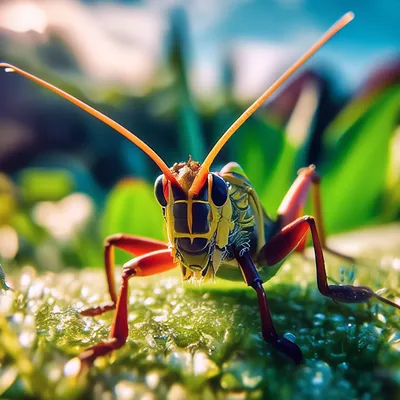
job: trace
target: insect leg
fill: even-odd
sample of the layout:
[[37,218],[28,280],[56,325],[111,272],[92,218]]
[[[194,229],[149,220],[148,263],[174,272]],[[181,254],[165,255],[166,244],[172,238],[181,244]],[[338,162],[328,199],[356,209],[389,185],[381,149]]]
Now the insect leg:
[[262,334],[265,341],[273,345],[277,349],[292,359],[297,364],[303,363],[303,356],[299,347],[294,343],[283,337],[279,336],[275,329],[269,308],[266,294],[262,284],[263,283],[261,278],[257,271],[253,261],[248,251],[247,251],[242,254],[239,252],[236,256],[238,262],[245,280],[247,284],[255,290],[257,294],[261,320]]
[[82,311],[81,314],[85,316],[92,316],[99,315],[110,310],[115,309],[117,299],[114,270],[114,247],[124,250],[133,255],[139,256],[153,251],[167,249],[168,245],[167,244],[157,240],[122,234],[114,234],[106,238],[104,244],[104,262],[108,287],[111,299],[111,302],[103,305],[89,308]]
[[318,233],[316,223],[313,217],[309,216],[304,216],[294,221],[285,227],[268,241],[262,248],[259,253],[258,262],[265,265],[274,265],[278,263],[288,256],[301,243],[308,232],[311,231],[316,262],[317,284],[319,291],[325,296],[329,297],[338,302],[357,303],[367,301],[373,297],[375,297],[382,301],[395,307],[400,308],[397,304],[376,294],[369,287],[348,285],[328,285],[324,259],[321,244]]
[[[312,189],[312,200],[317,228],[321,245],[324,250],[332,254],[345,259],[351,262],[355,262],[354,258],[350,257],[328,247],[326,243],[325,231],[323,222],[322,207],[320,192],[320,184],[321,178],[317,173],[314,165],[310,165],[309,167],[300,169],[297,177],[284,198],[278,210],[278,229],[281,229],[303,215],[303,209],[311,187]],[[306,235],[302,242],[297,246],[296,251],[303,252],[306,244]]]
[[109,341],[98,344],[84,351],[75,358],[70,361],[71,365],[75,365],[78,359],[79,368],[74,372],[78,373],[82,368],[82,366],[88,366],[92,364],[97,357],[105,355],[116,349],[120,348],[126,342],[128,335],[128,280],[133,277],[155,275],[176,267],[170,253],[170,249],[164,249],[155,251],[135,258],[126,263],[123,268],[121,280],[121,285],[119,295],[116,304],[116,311],[110,332]]

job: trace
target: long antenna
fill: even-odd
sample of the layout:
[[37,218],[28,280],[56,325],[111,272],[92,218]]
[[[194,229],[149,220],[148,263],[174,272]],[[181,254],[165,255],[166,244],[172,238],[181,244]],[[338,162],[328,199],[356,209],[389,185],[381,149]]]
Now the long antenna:
[[180,185],[164,161],[160,158],[156,152],[134,134],[113,120],[97,110],[71,95],[51,84],[21,69],[6,63],[0,63],[0,68],[5,68],[6,72],[15,72],[29,79],[46,88],[69,101],[78,107],[82,109],[112,128],[132,142],[148,155],[157,165],[168,180],[179,186]]
[[194,181],[189,192],[192,196],[198,194],[207,177],[210,167],[218,153],[230,138],[243,124],[264,102],[269,97],[296,71],[330,39],[350,22],[353,20],[354,16],[353,12],[348,12],[337,21],[316,43],[272,84],[240,117],[234,122],[217,142],[204,161]]

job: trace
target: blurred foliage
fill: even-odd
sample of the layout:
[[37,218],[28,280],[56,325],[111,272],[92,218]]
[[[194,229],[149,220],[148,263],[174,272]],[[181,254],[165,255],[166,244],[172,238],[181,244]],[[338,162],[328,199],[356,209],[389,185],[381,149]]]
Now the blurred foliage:
[[24,169],[20,175],[20,184],[19,186],[21,194],[25,201],[32,204],[39,201],[50,200],[60,200],[72,192],[73,186],[71,178],[69,175],[68,171],[63,170],[59,171],[52,169],[53,170],[38,169]]
[[[50,93],[36,87],[21,77],[0,73],[0,87],[10,95],[0,98],[0,196],[0,234],[4,244],[0,248],[0,260],[4,265],[28,263],[44,268],[58,268],[66,265],[83,266],[102,264],[102,241],[105,235],[121,232],[138,234],[165,240],[161,211],[152,195],[152,182],[159,172],[153,162],[137,148],[99,122]],[[321,71],[305,70],[286,85],[280,93],[246,122],[222,150],[213,167],[217,170],[229,161],[237,161],[243,168],[258,193],[267,212],[273,216],[300,168],[315,163],[322,177],[322,193],[324,216],[328,234],[349,230],[364,225],[388,222],[399,218],[400,203],[399,142],[400,89],[398,75],[399,63],[393,62],[391,80],[378,70],[357,93],[344,99],[337,94],[333,77]],[[172,13],[170,34],[167,42],[168,62],[160,67],[159,80],[142,96],[120,94],[115,87],[103,92],[100,88],[92,88],[81,78],[68,83],[36,61],[21,59],[20,64],[90,103],[134,131],[161,155],[169,165],[186,160],[189,154],[201,161],[207,151],[246,107],[235,98],[232,90],[236,72],[232,61],[227,53],[220,94],[210,101],[196,98],[190,88],[187,60],[190,49],[190,33],[183,13],[179,10]],[[60,36],[40,51],[56,51],[59,47],[68,60],[72,55]],[[91,97],[108,104],[95,104]],[[312,213],[312,208],[308,205],[305,212]]]
[[[329,193],[329,206],[325,207],[325,214],[329,231],[353,228],[373,219],[379,220],[380,212],[386,213],[382,208],[383,197],[389,195],[385,191],[388,181],[391,141],[396,126],[399,122],[400,108],[400,85],[398,85],[382,92],[369,107],[363,107],[364,112],[357,118],[353,116],[358,114],[355,108],[360,105],[354,102],[348,106],[353,112],[348,112],[344,110],[343,114],[347,114],[328,131],[328,137],[331,143],[327,164],[325,170],[323,186],[323,193]],[[393,210],[393,218],[399,212],[400,203]],[[348,206],[356,203],[356,208]],[[337,134],[338,130],[341,134]]]
[[[164,220],[158,204],[154,200],[153,188],[147,183],[140,180],[126,179],[118,184],[116,188],[109,194],[102,219],[102,228],[101,230],[103,237],[116,233],[125,232],[140,236],[149,237],[165,241],[166,237],[164,225]],[[125,256],[116,254],[116,262],[121,264],[126,257],[126,252]]]

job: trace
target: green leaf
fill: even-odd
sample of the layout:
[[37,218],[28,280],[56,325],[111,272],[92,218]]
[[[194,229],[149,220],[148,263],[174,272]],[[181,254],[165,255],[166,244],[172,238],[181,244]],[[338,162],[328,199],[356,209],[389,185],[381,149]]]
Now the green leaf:
[[365,112],[376,104],[381,100],[383,91],[378,94],[370,93],[372,94],[357,97],[348,104],[344,108],[330,124],[326,129],[323,135],[323,144],[326,149],[331,150],[335,148],[341,139],[351,127],[353,125],[364,116]]
[[73,177],[68,171],[61,169],[55,169],[29,168],[22,171],[19,176],[20,189],[22,193],[23,197],[26,202],[34,202],[44,200],[51,200],[55,201],[61,199],[72,192],[74,190],[75,184]]
[[393,137],[392,138],[390,143],[388,172],[386,182],[386,188],[383,200],[383,209],[381,217],[381,221],[390,221],[400,217],[400,141],[400,126],[398,126]]
[[13,215],[11,222],[11,224],[22,238],[29,243],[34,245],[38,245],[44,240],[48,237],[48,235],[43,227],[37,225],[28,213],[24,210],[20,210]]
[[260,118],[254,117],[244,124],[231,140],[230,146],[233,149],[234,161],[238,162],[248,176],[255,189],[260,192],[266,185],[273,173],[282,154],[285,144],[286,139],[284,137],[283,132],[270,125],[265,121]]
[[205,155],[205,144],[204,137],[201,133],[201,127],[200,120],[194,105],[187,74],[187,68],[186,57],[188,53],[188,46],[186,42],[189,34],[186,15],[180,8],[173,10],[171,21],[172,28],[171,37],[172,46],[171,44],[170,62],[175,74],[177,92],[179,97],[179,118],[178,122],[180,142],[183,154],[190,154],[195,160],[203,160]]
[[[165,240],[164,228],[165,224],[162,214],[162,210],[155,200],[152,186],[146,182],[140,180],[130,179],[125,179],[119,183],[109,195],[106,201],[105,210],[101,220],[103,237],[117,233],[123,233],[148,237],[161,240]],[[126,255],[124,258],[118,257],[116,262],[120,263],[127,259]]]
[[[295,162],[296,150],[293,145],[289,143],[283,132],[265,119],[258,116],[252,116],[238,131],[227,144],[229,155],[232,159],[240,164],[256,191],[259,195],[262,203],[269,215],[274,215],[279,205],[294,179],[295,175]],[[229,121],[231,124],[236,118],[229,118],[233,113],[227,110],[226,112],[221,112],[219,116],[218,127],[222,126],[224,121]]]
[[[255,115],[245,122],[228,142],[221,152],[225,159],[237,162],[242,168],[250,180],[254,188],[260,193],[262,192],[270,178],[280,158],[286,142],[283,132],[259,116]],[[219,139],[225,130],[234,122],[241,112],[236,107],[230,106],[219,111],[215,119],[215,141]]]
[[11,218],[14,214],[17,208],[16,189],[11,179],[7,177],[7,175],[0,173],[0,225],[9,223]]
[[260,194],[261,202],[270,216],[275,216],[278,208],[284,197],[289,189],[295,178],[295,165],[296,149],[287,140],[285,143],[279,159],[275,165],[269,180]]
[[[400,86],[395,86],[385,91],[358,119],[351,122],[346,131],[342,133],[335,146],[330,148],[330,164],[323,176],[322,185],[323,207],[326,227],[328,232],[333,232],[350,229],[370,221],[378,215],[387,178],[390,141],[397,123],[400,109]],[[344,122],[335,124],[335,126],[343,126]]]

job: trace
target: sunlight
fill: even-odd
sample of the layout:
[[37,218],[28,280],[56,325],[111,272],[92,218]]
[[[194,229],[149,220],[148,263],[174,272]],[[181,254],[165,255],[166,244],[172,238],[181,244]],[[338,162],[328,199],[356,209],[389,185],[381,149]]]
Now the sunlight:
[[30,31],[34,31],[41,34],[45,32],[48,24],[47,18],[45,12],[37,5],[29,1],[23,1],[5,5],[4,5],[1,13],[0,14],[0,27],[20,33],[25,33]]
[[18,251],[19,247],[18,235],[14,228],[10,226],[5,225],[0,228],[0,257],[9,260],[13,259],[16,255]]
[[79,193],[74,193],[57,202],[44,201],[39,203],[34,207],[33,216],[34,220],[41,226],[45,227],[52,236],[57,239],[63,241],[70,240],[82,229],[94,211],[94,206],[91,200],[87,195]]

